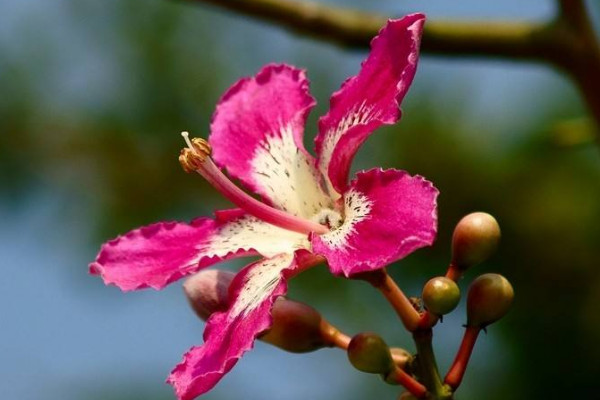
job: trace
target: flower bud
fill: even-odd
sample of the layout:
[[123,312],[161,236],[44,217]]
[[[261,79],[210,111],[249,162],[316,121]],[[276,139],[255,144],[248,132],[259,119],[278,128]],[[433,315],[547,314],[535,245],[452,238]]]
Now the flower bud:
[[197,273],[185,281],[183,285],[183,289],[191,307],[202,320],[207,320],[212,313],[220,311],[226,311],[228,307],[228,288],[235,275],[233,272],[218,270],[204,270]]
[[317,350],[321,348],[331,346],[325,340],[322,334],[321,328],[323,320],[321,315],[313,308],[303,303],[280,297],[275,302],[272,311],[273,324],[270,329],[260,339],[287,351],[295,353],[302,353]]
[[435,277],[428,281],[423,288],[422,297],[424,304],[428,311],[438,316],[444,315],[455,309],[460,299],[460,291],[458,285],[451,279],[444,277]]
[[358,370],[369,373],[374,373],[387,374],[390,370],[394,368],[394,364],[390,350],[386,343],[381,337],[374,333],[368,332],[364,332],[353,337],[349,344],[347,351],[348,357],[352,365]]
[[467,299],[467,326],[484,328],[488,325],[502,318],[508,311],[513,301],[514,296],[514,292],[512,287],[508,280],[499,274],[488,273],[480,276],[473,281],[470,286]]
[[[326,346],[331,346],[322,333],[321,328],[329,326],[316,310],[305,304],[280,297],[274,303],[271,314],[273,319],[272,327],[259,338],[259,339],[285,350],[298,353],[313,351]],[[228,307],[228,288],[235,276],[232,272],[216,270],[206,270],[198,273],[185,281],[183,288],[192,308],[201,319],[207,320],[213,312],[226,311]]]
[[489,214],[482,212],[475,212],[463,217],[456,226],[452,238],[452,264],[460,270],[464,270],[472,266],[479,264],[489,258],[495,251],[499,242],[500,236],[500,229],[498,224],[494,217]]

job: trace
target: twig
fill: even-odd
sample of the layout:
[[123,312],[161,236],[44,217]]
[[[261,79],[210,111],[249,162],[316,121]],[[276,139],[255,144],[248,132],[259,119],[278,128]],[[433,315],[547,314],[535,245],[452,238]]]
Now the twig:
[[[425,54],[459,57],[499,58],[507,60],[544,62],[564,70],[575,81],[582,93],[598,126],[600,125],[600,50],[582,0],[558,0],[559,14],[557,20],[544,23],[445,21],[428,21],[424,30],[421,50]],[[363,48],[368,46],[371,39],[386,22],[387,16],[330,6],[308,1],[292,0],[181,0],[208,4],[258,18],[302,34],[351,48]],[[597,137],[600,141],[600,128]]]
[[[368,46],[371,40],[384,25],[388,17],[372,13],[323,5],[315,2],[295,0],[181,0],[199,3],[206,3],[243,14],[255,17],[305,35],[332,42],[349,48],[363,48]],[[531,60],[542,60],[546,58],[545,51],[539,45],[545,34],[546,25],[526,23],[498,22],[493,23],[428,21],[424,30],[422,42],[422,52],[441,55],[502,57]]]
[[355,275],[354,278],[364,280],[368,282],[375,288],[380,291],[394,309],[401,320],[406,329],[411,332],[415,331],[418,327],[420,317],[419,313],[414,307],[410,300],[398,286],[385,269],[380,269]]

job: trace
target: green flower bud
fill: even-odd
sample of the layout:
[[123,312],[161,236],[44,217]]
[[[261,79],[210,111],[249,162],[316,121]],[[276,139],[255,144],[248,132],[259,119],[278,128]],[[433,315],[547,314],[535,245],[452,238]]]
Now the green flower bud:
[[488,273],[480,276],[473,281],[469,288],[467,300],[467,325],[470,326],[484,328],[488,325],[502,318],[508,311],[513,302],[514,292],[512,287],[508,280],[499,274]]
[[[270,329],[259,338],[261,340],[288,351],[297,353],[308,352],[333,345],[327,341],[321,330],[331,327],[315,309],[305,304],[281,297],[275,301],[272,311],[273,324]],[[235,274],[227,271],[213,270],[206,270],[198,273],[186,280],[183,286],[184,291],[192,308],[201,319],[207,320],[213,312],[228,310],[228,289]]]
[[436,315],[441,316],[447,314],[456,308],[460,299],[460,291],[458,285],[451,279],[444,277],[435,277],[428,281],[423,288],[422,297],[424,304],[428,311]]
[[364,372],[371,373],[387,374],[390,370],[394,368],[394,364],[390,350],[386,343],[381,337],[374,333],[368,332],[364,332],[353,337],[349,344],[347,352],[351,364],[357,369]]
[[463,217],[456,226],[452,238],[452,264],[460,270],[464,270],[470,267],[478,264],[486,260],[493,254],[497,247],[501,235],[499,226],[494,217],[489,214],[481,212],[475,212]]

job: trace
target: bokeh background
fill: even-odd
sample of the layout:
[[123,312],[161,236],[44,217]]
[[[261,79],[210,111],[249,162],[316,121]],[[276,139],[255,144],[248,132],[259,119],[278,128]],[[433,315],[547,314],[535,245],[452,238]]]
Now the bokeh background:
[[[293,35],[265,24],[194,3],[162,0],[3,0],[0,6],[0,336],[0,398],[16,400],[51,399],[172,399],[172,390],[163,380],[188,347],[201,343],[203,325],[188,308],[179,282],[160,292],[150,290],[124,294],[86,273],[102,242],[139,225],[167,219],[188,220],[228,205],[204,181],[182,172],[177,160],[183,129],[205,136],[216,100],[233,82],[270,62],[286,62],[307,68],[319,104],[309,120],[306,142],[310,149],[318,115],[325,113],[329,96],[347,76],[355,74],[367,52],[349,51]],[[481,337],[457,399],[596,399],[600,349],[600,155],[597,147],[585,139],[585,108],[574,86],[563,76],[545,66],[495,61],[446,59],[423,56],[413,87],[403,105],[403,121],[374,135],[361,150],[354,169],[380,166],[401,168],[428,177],[439,189],[439,236],[433,248],[422,249],[389,269],[409,295],[418,295],[425,280],[446,270],[452,226],[466,213],[480,209],[496,215],[503,230],[503,243],[493,259],[466,274],[462,288],[480,272],[500,272],[512,280],[517,298],[510,314]],[[341,350],[332,349],[296,356],[259,343],[205,399],[395,399],[400,390],[352,369]],[[381,333],[390,344],[414,349],[389,306],[367,284],[334,278],[321,266],[291,282],[291,296],[312,304],[341,329],[351,334],[370,329]],[[461,18],[546,20],[555,13],[552,0],[456,1],[336,1],[396,16],[422,10],[431,18]],[[435,329],[435,347],[443,374],[458,347],[465,318],[463,305]],[[597,2],[587,1],[597,23],[600,12]]]

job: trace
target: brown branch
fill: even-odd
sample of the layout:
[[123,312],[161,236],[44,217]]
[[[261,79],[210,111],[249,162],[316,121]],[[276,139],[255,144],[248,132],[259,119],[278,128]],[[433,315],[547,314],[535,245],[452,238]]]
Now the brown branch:
[[[600,50],[582,0],[558,0],[559,17],[555,20],[545,23],[446,21],[428,21],[424,29],[421,48],[422,53],[454,57],[498,58],[513,61],[528,61],[548,63],[566,72],[575,81],[582,93],[599,127],[600,124]],[[205,3],[263,20],[301,34],[351,48],[365,48],[387,20],[385,16],[359,11],[324,5],[315,2],[296,0],[181,0],[199,3]]]
[[580,0],[558,0],[558,7],[559,13],[556,23],[556,28],[553,32],[555,41],[559,42],[562,50],[556,57],[555,63],[564,69],[572,78],[581,92],[597,124],[596,129],[597,142],[600,142],[600,45],[596,38],[594,30],[584,3]]
[[575,26],[582,23],[586,23],[587,19],[587,14],[585,6],[582,0],[557,0],[559,16],[570,24],[575,25]]
[[[350,48],[365,48],[386,22],[388,17],[376,14],[324,5],[310,1],[290,0],[183,0],[186,1],[208,3],[224,9],[255,17],[301,34],[332,42]],[[428,21],[425,27],[422,42],[422,51],[426,53],[451,56],[466,56],[489,57],[531,60],[542,60],[547,58],[545,46],[539,46],[545,37],[546,26],[541,24],[503,22],[489,23]]]

